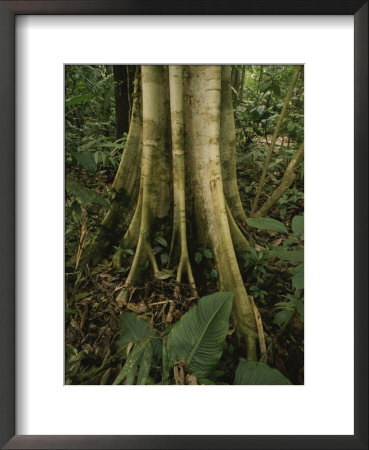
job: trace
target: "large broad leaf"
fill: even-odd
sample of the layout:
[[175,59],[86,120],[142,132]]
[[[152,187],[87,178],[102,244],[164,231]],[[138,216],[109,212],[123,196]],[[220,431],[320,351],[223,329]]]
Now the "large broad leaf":
[[190,365],[193,373],[199,378],[205,378],[213,371],[221,356],[227,331],[229,326],[229,319],[232,307],[233,292],[219,292],[199,299],[199,304],[186,313],[181,319],[172,329],[168,337],[168,342],[167,346],[169,358],[172,364],[177,361],[184,360]]
[[90,172],[95,173],[97,170],[97,166],[93,156],[91,152],[87,151],[83,151],[85,152],[72,152],[72,156],[78,163],[78,164],[86,170]]
[[241,358],[238,366],[236,371],[234,383],[236,385],[291,385],[291,382],[280,372],[276,369],[274,369],[263,363],[259,362],[246,360]]
[[304,264],[300,264],[302,265],[297,266],[294,273],[292,280],[293,286],[297,289],[304,289]]
[[74,180],[67,178],[65,187],[68,192],[72,194],[79,199],[82,203],[87,204],[95,203],[100,205],[103,207],[108,208],[108,204],[106,200],[101,195],[94,191],[85,187],[81,184]]
[[152,325],[147,322],[143,319],[137,317],[135,313],[123,311],[120,316],[119,324],[121,333],[118,342],[120,352],[125,353],[127,347],[130,342],[135,343],[148,336],[153,333],[153,329]]
[[287,227],[281,222],[274,219],[268,218],[248,218],[247,220],[247,224],[252,227],[262,229],[279,232],[283,233],[287,233],[288,231]]
[[292,224],[292,230],[295,235],[298,235],[304,232],[304,216],[298,215],[297,215],[293,217]]

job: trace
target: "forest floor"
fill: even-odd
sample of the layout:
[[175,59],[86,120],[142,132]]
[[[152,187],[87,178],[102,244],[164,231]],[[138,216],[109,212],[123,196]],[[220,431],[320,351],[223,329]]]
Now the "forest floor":
[[[126,273],[124,268],[117,269],[111,262],[106,260],[98,266],[76,270],[73,264],[75,260],[71,256],[77,248],[82,233],[86,239],[86,232],[92,236],[98,228],[103,212],[98,205],[87,207],[81,223],[66,223],[67,238],[66,265],[66,312],[65,329],[66,359],[66,384],[111,384],[121,369],[124,362],[118,352],[117,342],[119,335],[119,315],[122,309],[116,304],[115,299],[125,283]],[[283,300],[285,294],[292,291],[290,287],[290,273],[287,268],[274,263],[273,258],[266,262],[265,283],[263,287],[267,293],[264,298],[254,299],[261,315],[268,348],[268,364],[282,372],[294,384],[304,384],[304,329],[301,321],[296,314],[283,327],[275,322],[274,304]],[[140,316],[149,317],[155,329],[160,332],[180,319],[198,300],[191,297],[188,285],[182,284],[179,298],[174,297],[175,283],[165,280],[151,280],[131,289],[129,299],[122,308],[134,312]],[[243,349],[239,348],[234,330],[230,328],[227,338],[223,355],[217,367],[217,384],[232,384],[240,355],[245,357]],[[114,170],[104,170],[91,174],[75,166],[67,173],[75,180],[99,193],[104,192],[111,183],[114,175]],[[282,242],[282,237],[266,230],[249,235],[254,243],[262,248],[272,241],[277,245]],[[240,167],[238,172],[241,197],[246,211],[249,210],[252,191],[242,188],[248,184],[248,175]],[[287,208],[283,221],[286,225],[290,225],[293,215],[303,212],[303,199],[297,198],[292,208]],[[216,284],[204,279],[198,285],[200,297],[216,291]],[[247,286],[254,281],[247,264],[239,263]],[[270,213],[270,217],[280,220],[280,209],[276,208]],[[155,383],[160,378],[159,369],[156,375],[154,366],[151,382]]]

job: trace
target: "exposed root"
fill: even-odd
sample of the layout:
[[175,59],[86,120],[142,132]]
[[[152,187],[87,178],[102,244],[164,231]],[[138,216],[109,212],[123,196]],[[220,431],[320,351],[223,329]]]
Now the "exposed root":
[[174,293],[175,298],[178,298],[180,294],[180,287],[182,280],[182,276],[184,272],[186,272],[189,285],[190,285],[191,297],[198,298],[198,293],[196,287],[195,281],[193,276],[192,269],[188,256],[184,256],[182,253],[180,260],[177,271],[176,283],[177,283]]
[[185,181],[185,165],[184,142],[184,126],[183,103],[183,73],[182,66],[169,66],[169,73],[170,97],[171,119],[172,141],[173,171],[174,197],[173,232],[170,253],[172,257],[178,227],[180,240],[181,254],[176,276],[177,285],[175,291],[175,296],[179,297],[181,279],[183,272],[187,272],[188,281],[191,287],[191,295],[197,299],[198,295],[189,259],[187,244],[186,223]]
[[229,207],[227,203],[225,204],[226,208],[227,216],[229,224],[230,231],[233,243],[237,254],[240,255],[245,252],[247,251],[250,246],[250,245],[246,237],[243,235],[234,219]]
[[[134,248],[137,244],[139,238],[140,228],[142,209],[142,188],[140,188],[139,196],[134,215],[130,224],[123,238],[124,249],[130,249]],[[122,256],[121,252],[117,251],[113,258],[114,265],[117,267],[121,267],[122,261],[121,263]]]
[[167,266],[168,268],[172,266],[175,251],[178,240],[179,230],[179,205],[178,192],[179,190],[177,177],[175,172],[175,168],[173,166],[173,195],[174,199],[173,206],[173,215],[172,234],[171,239],[168,256],[168,261]]
[[86,264],[95,265],[99,263],[111,250],[121,237],[124,231],[129,224],[132,216],[132,212],[138,197],[140,181],[140,163],[142,152],[142,119],[141,106],[140,83],[135,84],[134,99],[131,122],[127,139],[126,148],[123,153],[112,187],[119,193],[124,195],[124,201],[114,201],[102,221],[101,228],[98,233],[95,240],[90,246],[82,262]]
[[159,106],[157,101],[161,96],[162,70],[159,66],[142,66],[143,113],[143,144],[141,168],[141,181],[140,188],[141,204],[136,209],[137,214],[134,222],[128,231],[131,236],[136,235],[139,228],[138,243],[131,267],[122,292],[118,295],[117,302],[120,303],[125,301],[127,296],[127,288],[133,285],[139,277],[140,272],[140,268],[145,262],[148,257],[156,274],[159,270],[149,242],[149,232],[151,224],[152,212],[155,206],[152,202],[153,181],[152,172],[153,161],[155,154],[159,151],[162,144],[162,140],[160,116],[158,113]]
[[[118,304],[125,303],[127,302],[128,289],[136,282],[139,277],[140,266],[143,264],[148,256],[150,257],[151,249],[146,241],[147,231],[144,234],[142,228],[138,239],[138,243],[130,270],[123,289],[117,298]],[[140,215],[144,215],[142,210]]]
[[236,136],[232,101],[231,80],[231,67],[224,64],[221,68],[221,99],[220,122],[220,137],[219,142],[224,194],[227,203],[234,219],[246,225],[246,216],[241,201],[237,183],[236,156]]
[[259,340],[260,354],[261,354],[260,361],[264,363],[267,363],[267,351],[262,321],[260,314],[253,298],[253,296],[249,296],[250,301],[255,315],[255,318],[258,331]]
[[160,271],[159,270],[155,256],[152,252],[152,249],[151,244],[147,243],[147,248],[149,260],[152,266],[154,273],[155,277],[156,276],[158,275]]

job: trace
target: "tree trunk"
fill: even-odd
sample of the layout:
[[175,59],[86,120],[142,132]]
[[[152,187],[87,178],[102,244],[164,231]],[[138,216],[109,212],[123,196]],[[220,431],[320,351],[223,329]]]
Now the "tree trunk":
[[133,91],[133,82],[135,78],[136,66],[132,65],[113,65],[114,80],[115,102],[116,130],[116,140],[120,139],[124,133],[128,133],[131,113],[131,102]]
[[239,100],[242,101],[243,97],[244,88],[245,74],[246,70],[246,66],[242,66],[242,70],[241,81],[239,92]]
[[[246,341],[247,357],[255,360],[257,355],[255,337],[256,327],[254,313],[242,279],[235,251],[246,251],[248,243],[237,225],[237,221],[245,222],[246,217],[243,211],[237,187],[235,157],[235,134],[231,94],[230,67],[212,66],[156,66],[142,66],[142,123],[135,114],[132,119],[129,138],[137,137],[135,144],[127,147],[115,180],[126,189],[126,175],[136,176],[137,194],[136,208],[129,226],[119,226],[122,239],[125,229],[124,246],[136,247],[130,270],[123,289],[116,300],[123,305],[126,301],[132,285],[138,282],[143,272],[140,268],[149,260],[155,277],[161,278],[163,271],[157,261],[151,246],[159,234],[170,243],[170,266],[176,270],[177,296],[185,274],[193,295],[197,296],[196,281],[191,265],[195,251],[200,247],[211,249],[219,276],[219,290],[234,291],[233,318],[239,338]],[[135,165],[141,160],[141,172],[123,161],[127,156],[126,151],[131,152],[135,147]],[[136,108],[140,102],[136,96]],[[139,149],[142,141],[142,157]],[[131,169],[135,175],[127,173]]]
[[[130,224],[137,201],[139,192],[140,181],[142,146],[142,108],[141,87],[139,78],[138,77],[133,96],[133,101],[132,116],[125,150],[124,150],[112,187],[116,194],[111,206],[102,223],[99,232],[81,261],[86,264],[96,265],[106,256],[112,251],[113,245],[116,245],[122,236],[123,232]],[[132,227],[131,225],[126,233],[130,236],[128,232]]]

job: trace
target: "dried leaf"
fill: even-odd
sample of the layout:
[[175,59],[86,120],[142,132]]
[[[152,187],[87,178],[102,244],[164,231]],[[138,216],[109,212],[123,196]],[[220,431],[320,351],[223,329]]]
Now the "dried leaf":
[[188,374],[186,376],[186,384],[189,385],[198,385],[197,379],[194,375]]
[[163,271],[159,271],[155,273],[155,277],[160,280],[164,280],[170,278],[171,274],[169,274]]

